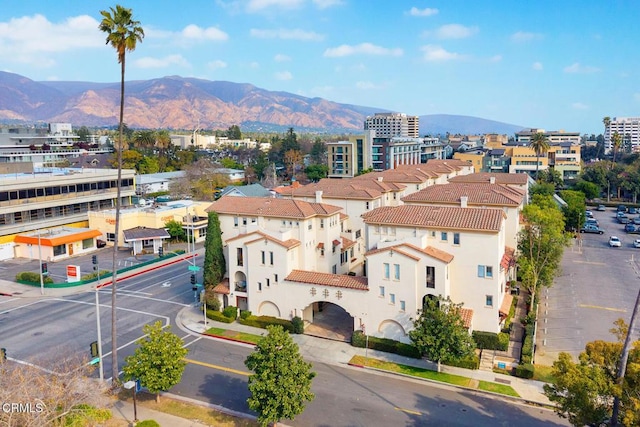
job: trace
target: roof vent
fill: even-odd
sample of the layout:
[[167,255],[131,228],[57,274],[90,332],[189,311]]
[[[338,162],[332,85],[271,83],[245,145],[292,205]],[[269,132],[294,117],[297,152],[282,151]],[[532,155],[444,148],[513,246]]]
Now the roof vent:
[[462,208],[466,208],[468,204],[468,196],[461,196],[460,199],[460,204]]

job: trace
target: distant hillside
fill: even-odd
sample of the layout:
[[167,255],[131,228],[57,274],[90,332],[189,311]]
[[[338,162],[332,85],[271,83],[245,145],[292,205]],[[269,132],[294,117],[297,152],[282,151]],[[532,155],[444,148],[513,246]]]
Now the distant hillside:
[[[243,130],[281,132],[292,126],[297,132],[353,133],[362,132],[365,116],[386,111],[378,108],[337,103],[320,98],[309,98],[285,92],[264,90],[250,84],[170,76],[155,79],[126,82],[125,122],[131,128],[164,129],[225,129],[234,124],[240,125]],[[106,83],[57,81],[37,82],[16,74],[0,72],[0,121],[5,123],[68,122],[75,127],[84,126],[106,127],[118,125],[120,83]],[[522,127],[472,117],[449,115],[427,115],[420,117],[420,134],[465,133],[469,134],[494,132],[511,134]]]
[[426,115],[420,116],[420,123],[419,127],[420,135],[433,135],[450,133],[451,134],[479,134],[494,133],[511,135],[527,127],[521,126],[469,116],[438,114],[433,115]]

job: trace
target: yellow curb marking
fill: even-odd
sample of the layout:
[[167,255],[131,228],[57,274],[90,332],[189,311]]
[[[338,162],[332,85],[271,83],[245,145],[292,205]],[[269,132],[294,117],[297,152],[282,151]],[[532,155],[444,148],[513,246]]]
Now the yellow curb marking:
[[203,366],[232,373],[239,374],[237,375],[249,376],[252,374],[251,373],[221,366],[211,364],[203,362],[190,359],[185,359],[184,358],[185,362]]
[[626,313],[626,310],[624,309],[618,309],[614,308],[606,307],[591,305],[579,304],[578,307],[585,308],[590,308],[599,309],[617,312],[621,312]]
[[394,409],[400,411],[411,414],[416,415],[422,415],[422,413],[420,412],[407,409],[396,407],[394,407]]

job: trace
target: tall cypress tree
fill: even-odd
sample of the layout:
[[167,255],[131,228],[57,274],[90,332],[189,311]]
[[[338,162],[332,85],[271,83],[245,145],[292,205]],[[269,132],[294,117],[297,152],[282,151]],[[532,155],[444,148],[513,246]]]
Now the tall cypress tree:
[[203,278],[205,287],[209,287],[216,286],[224,277],[226,269],[226,264],[224,256],[222,239],[219,219],[216,212],[208,212],[208,224],[205,242],[204,276]]

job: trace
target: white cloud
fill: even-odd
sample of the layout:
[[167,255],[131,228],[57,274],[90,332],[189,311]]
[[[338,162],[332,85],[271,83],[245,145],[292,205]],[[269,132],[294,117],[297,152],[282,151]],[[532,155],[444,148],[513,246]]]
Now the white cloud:
[[435,45],[426,45],[420,48],[424,53],[424,60],[431,62],[443,62],[445,61],[462,59],[465,57],[457,53],[449,52],[443,48],[439,46]]
[[186,59],[178,54],[173,55],[169,55],[162,58],[145,57],[138,59],[134,61],[134,65],[140,68],[164,68],[177,65],[184,67],[189,67],[190,65]]
[[433,8],[429,8],[419,9],[416,7],[412,7],[408,13],[412,16],[430,16],[438,14],[438,9]]
[[251,29],[249,34],[253,37],[267,39],[274,39],[274,38],[286,40],[315,41],[320,41],[324,39],[324,35],[313,32],[300,29],[292,29],[280,28],[282,29],[273,30]]
[[185,39],[190,40],[225,41],[229,38],[228,34],[221,30],[215,27],[202,28],[196,25],[191,24],[186,27],[182,30],[181,34]]
[[463,25],[457,24],[448,24],[442,26],[435,31],[434,34],[437,38],[442,39],[460,39],[469,37],[479,32],[479,28],[476,26],[468,27]]
[[497,54],[489,58],[489,61],[492,62],[498,62],[502,61],[503,58],[502,55]]
[[356,88],[363,90],[373,90],[382,89],[386,86],[382,85],[377,85],[369,81],[360,81],[356,82]]
[[543,35],[539,33],[527,32],[521,31],[519,31],[511,35],[511,41],[516,42],[525,42],[534,40],[538,40],[543,38]]
[[573,64],[564,68],[564,72],[569,73],[593,73],[598,72],[601,70],[599,68],[591,66],[584,66],[577,62]]
[[284,9],[292,9],[300,7],[303,3],[303,0],[249,0],[246,7],[247,12],[253,13],[254,12],[259,12],[272,7]]
[[573,109],[582,110],[586,110],[590,108],[585,104],[579,102],[575,102],[571,104],[571,106]]
[[36,15],[13,18],[5,22],[0,22],[0,53],[5,63],[10,61],[33,64],[40,68],[54,65],[55,61],[51,55],[63,52],[73,52],[86,48],[105,47],[105,35],[97,30],[99,22],[92,17],[85,15],[71,17],[58,23],[50,22],[45,16],[37,14]]
[[211,70],[213,70],[225,68],[227,67],[227,63],[221,60],[215,60],[207,63],[207,67]]
[[334,6],[343,4],[341,0],[313,0],[313,2],[319,9],[323,9],[328,8]]
[[329,57],[343,57],[358,54],[385,56],[402,56],[403,52],[402,48],[387,48],[368,43],[363,43],[356,45],[342,45],[335,48],[327,48],[322,56]]
[[532,69],[538,71],[543,70],[543,64],[540,62],[534,62],[532,65]]
[[281,80],[285,81],[293,79],[293,75],[288,71],[283,71],[281,72],[276,72],[274,75],[277,80]]
[[290,59],[292,58],[288,56],[283,54],[276,54],[274,57],[274,61],[279,62],[284,62],[292,60]]

